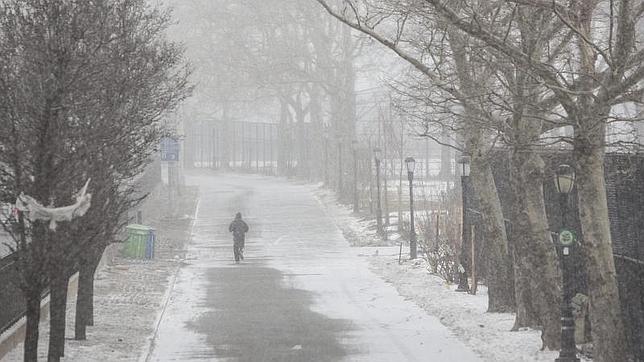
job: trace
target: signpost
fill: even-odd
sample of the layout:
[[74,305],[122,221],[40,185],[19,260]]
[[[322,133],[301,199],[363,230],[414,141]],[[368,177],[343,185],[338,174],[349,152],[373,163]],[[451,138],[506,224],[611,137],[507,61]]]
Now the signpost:
[[570,254],[570,248],[575,242],[576,241],[576,237],[573,231],[566,229],[562,229],[559,234],[559,242],[563,249],[562,248],[562,253],[566,256]]
[[179,159],[179,155],[180,147],[179,142],[176,138],[170,137],[164,137],[161,141],[161,161],[166,162],[167,164],[168,187],[170,207],[170,211],[174,216],[175,202],[175,191],[178,186],[178,179],[177,166]]

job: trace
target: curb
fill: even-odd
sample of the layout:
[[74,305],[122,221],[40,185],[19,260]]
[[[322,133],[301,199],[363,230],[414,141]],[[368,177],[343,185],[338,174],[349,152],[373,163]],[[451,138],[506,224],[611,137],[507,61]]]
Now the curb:
[[[143,354],[139,357],[138,362],[149,362],[153,349],[154,351],[156,337],[162,320],[170,300],[171,295],[176,283],[177,278],[181,268],[181,263],[179,263],[176,268],[173,274],[172,279],[164,295],[162,303],[163,307],[159,312],[155,321],[153,334],[147,340],[143,348]],[[194,216],[189,227],[191,236],[199,211],[201,199],[197,199],[197,203],[195,209]]]

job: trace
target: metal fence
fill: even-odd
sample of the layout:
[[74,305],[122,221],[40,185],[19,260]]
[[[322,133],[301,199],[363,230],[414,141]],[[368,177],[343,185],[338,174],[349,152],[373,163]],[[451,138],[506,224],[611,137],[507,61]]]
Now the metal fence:
[[21,291],[19,287],[20,277],[14,265],[15,255],[12,254],[0,260],[0,307],[0,334],[2,334],[22,317],[26,311],[26,305]]
[[277,125],[272,123],[235,121],[228,124],[229,130],[225,132],[224,123],[219,121],[211,121],[197,124],[191,127],[186,139],[186,163],[188,167],[197,167],[218,169],[224,167],[224,162],[228,162],[228,167],[238,169],[245,169],[258,172],[273,173],[277,163],[279,150]]
[[[623,315],[628,341],[633,348],[637,361],[644,361],[644,242],[642,238],[644,234],[644,155],[607,154],[605,162],[605,175],[612,243]],[[505,216],[511,212],[510,196],[510,174],[508,154],[500,152],[493,165],[493,170],[503,209]],[[546,180],[543,185],[547,216],[552,231],[560,230],[561,222],[561,213],[559,201],[553,181]],[[573,256],[574,288],[576,292],[587,294],[587,273],[582,254],[578,253]],[[546,165],[544,172],[554,178],[555,169],[562,163],[574,165],[571,153],[553,152],[542,155]],[[576,196],[573,191],[569,198],[567,225],[577,232],[579,240],[583,243]],[[481,217],[474,212],[468,212],[467,217],[469,223],[481,228]],[[512,242],[512,225],[508,221],[506,225],[509,242]],[[478,245],[484,245],[484,240],[479,240]],[[476,211],[476,205],[472,204],[472,211]],[[469,200],[475,199],[474,195],[470,195]]]

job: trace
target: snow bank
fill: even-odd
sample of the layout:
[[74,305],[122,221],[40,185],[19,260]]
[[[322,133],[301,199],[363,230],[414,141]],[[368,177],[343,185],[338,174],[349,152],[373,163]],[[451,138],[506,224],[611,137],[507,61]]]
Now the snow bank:
[[[479,286],[477,295],[455,292],[456,286],[448,284],[441,278],[429,272],[427,263],[421,259],[413,261],[405,259],[402,264],[398,264],[399,247],[395,246],[361,247],[358,254],[368,258],[372,271],[394,286],[401,295],[415,303],[429,314],[436,317],[473,350],[478,353],[487,361],[551,361],[558,357],[558,351],[541,351],[540,330],[524,329],[517,331],[510,331],[514,323],[514,313],[487,313],[487,290],[485,286]],[[372,220],[362,221],[352,215],[348,209],[338,204],[324,190],[320,190],[316,196],[353,246],[373,245]],[[409,252],[407,244],[403,242],[403,259]]]

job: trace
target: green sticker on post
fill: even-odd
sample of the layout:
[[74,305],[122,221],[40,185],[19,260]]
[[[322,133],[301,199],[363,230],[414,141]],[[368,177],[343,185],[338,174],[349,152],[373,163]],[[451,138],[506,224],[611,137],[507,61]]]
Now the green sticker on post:
[[559,241],[562,246],[570,246],[575,242],[576,238],[576,237],[573,231],[566,229],[562,229],[559,234]]

